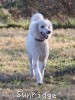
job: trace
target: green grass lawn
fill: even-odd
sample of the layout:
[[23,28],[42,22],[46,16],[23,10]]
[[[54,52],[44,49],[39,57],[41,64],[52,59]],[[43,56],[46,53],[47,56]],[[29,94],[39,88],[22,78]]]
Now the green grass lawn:
[[[49,41],[50,50],[48,62],[46,67],[44,80],[44,84],[40,86],[38,86],[35,79],[30,79],[29,74],[29,66],[27,53],[26,48],[26,40],[27,30],[25,30],[21,28],[3,28],[1,29],[0,30],[0,100],[71,100],[75,100],[75,29],[60,29],[54,30],[52,37]],[[30,97],[28,98],[21,97],[17,97],[17,92],[19,91],[24,94],[27,93],[29,94],[36,93],[36,95],[30,99]],[[56,96],[56,98],[50,97],[50,94],[55,94]],[[46,92],[46,97],[42,97],[43,93],[44,95]]]

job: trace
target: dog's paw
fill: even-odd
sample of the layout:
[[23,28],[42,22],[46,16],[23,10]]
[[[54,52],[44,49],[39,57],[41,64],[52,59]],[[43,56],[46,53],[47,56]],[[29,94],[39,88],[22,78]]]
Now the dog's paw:
[[42,85],[42,83],[38,83],[38,85]]
[[42,85],[44,83],[42,82],[40,83],[38,83],[38,85]]

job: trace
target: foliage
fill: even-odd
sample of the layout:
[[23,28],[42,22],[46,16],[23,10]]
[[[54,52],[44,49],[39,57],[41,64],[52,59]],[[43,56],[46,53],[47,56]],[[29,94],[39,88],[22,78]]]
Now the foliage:
[[8,0],[10,1],[6,0],[3,0],[3,4],[2,2],[3,7],[10,9],[12,9],[14,7],[18,8],[17,9],[22,11],[23,16],[25,16],[29,17],[32,13],[34,9],[37,10],[42,13],[46,16],[50,18],[55,17],[60,19],[64,16],[73,16],[71,17],[75,16],[75,12],[74,14],[75,10],[75,1],[73,0],[41,0],[43,1],[39,0],[38,1],[34,0],[30,1],[32,0]]
[[[29,25],[29,21],[28,21],[30,18],[32,14],[33,13],[37,11],[38,11],[44,15],[44,16],[48,18],[53,22],[54,28],[75,28],[75,12],[74,14],[75,10],[75,4],[74,0],[41,0],[43,1],[39,0],[38,1],[34,0],[30,1],[32,0],[3,0],[3,1],[0,5],[0,27],[11,27],[9,26],[16,27],[22,27],[28,29]],[[8,14],[5,14],[5,12],[8,12]],[[25,24],[26,22],[26,26]]]

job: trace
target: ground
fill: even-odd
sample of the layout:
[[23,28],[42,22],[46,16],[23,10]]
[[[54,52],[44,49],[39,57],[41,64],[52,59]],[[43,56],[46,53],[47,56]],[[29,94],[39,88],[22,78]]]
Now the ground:
[[[7,28],[9,29],[4,28],[2,29],[0,29],[0,100],[39,100],[37,99],[44,100],[75,100],[75,29],[60,29],[54,30],[52,37],[49,41],[50,51],[49,57],[45,72],[44,84],[40,86],[38,86],[35,79],[30,79],[29,74],[29,66],[27,53],[26,48],[26,40],[27,30],[25,30],[21,28]],[[37,95],[32,96],[32,93]],[[53,97],[57,96],[56,97],[56,98]],[[29,96],[27,95],[30,94]],[[26,94],[26,98],[25,96]]]

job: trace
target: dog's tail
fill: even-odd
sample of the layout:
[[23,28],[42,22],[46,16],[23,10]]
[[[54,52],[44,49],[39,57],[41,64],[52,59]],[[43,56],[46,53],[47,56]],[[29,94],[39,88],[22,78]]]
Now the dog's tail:
[[37,13],[34,14],[31,18],[31,22],[44,19],[43,15],[42,14],[37,12]]

